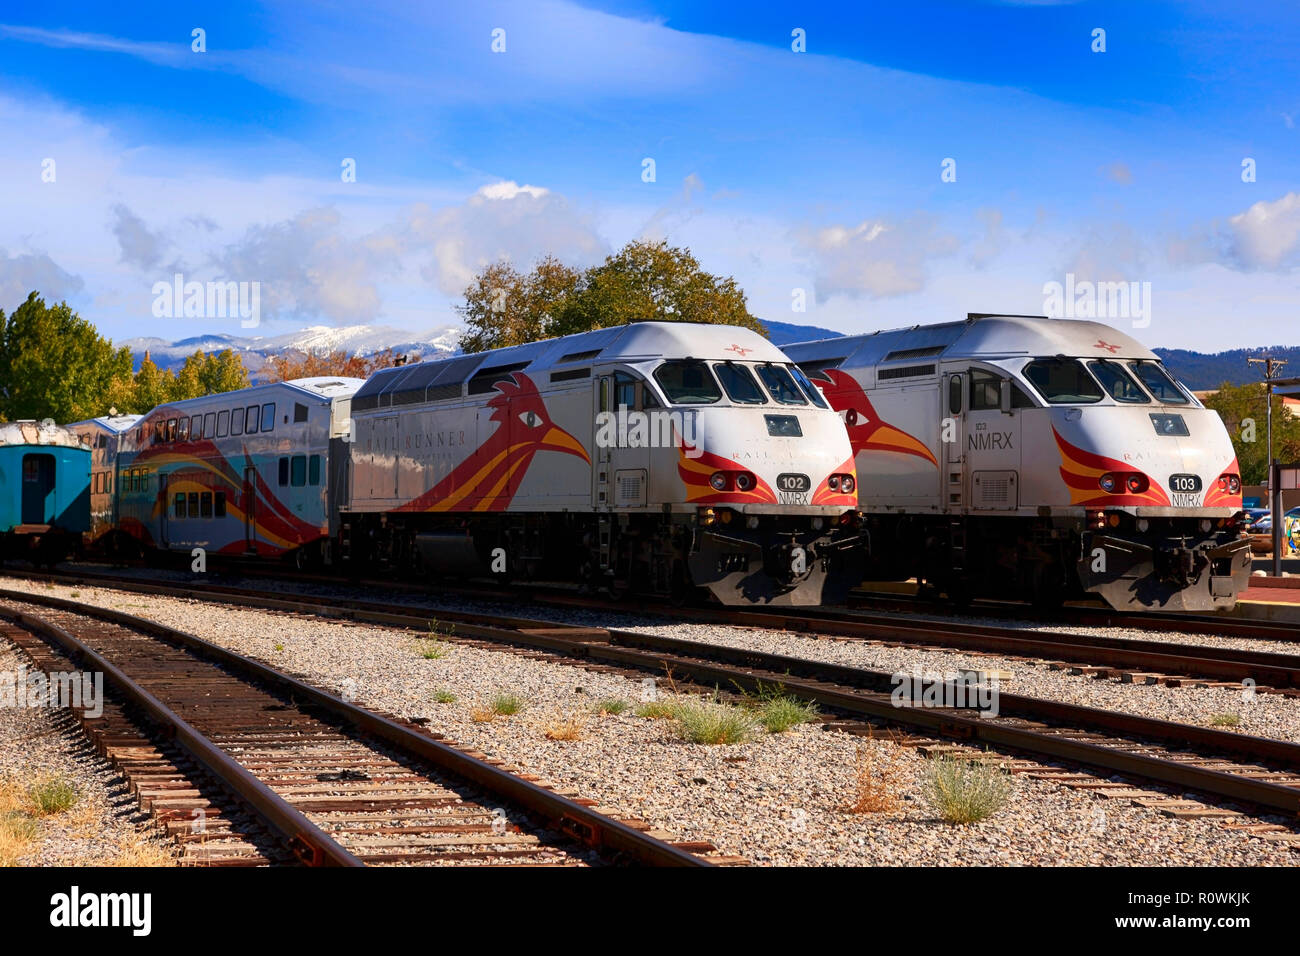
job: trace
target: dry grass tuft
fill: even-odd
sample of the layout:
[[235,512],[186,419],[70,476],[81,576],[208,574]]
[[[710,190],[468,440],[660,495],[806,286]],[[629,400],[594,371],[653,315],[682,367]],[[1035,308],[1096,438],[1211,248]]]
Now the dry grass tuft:
[[545,738],[554,741],[572,741],[581,739],[585,730],[586,724],[585,718],[577,713],[571,713],[567,715],[557,715],[545,723],[543,727]]
[[901,804],[901,794],[903,770],[896,766],[886,766],[875,747],[874,742],[869,740],[868,746],[857,747],[855,766],[855,800],[844,808],[845,812],[859,814],[891,812],[898,809]]

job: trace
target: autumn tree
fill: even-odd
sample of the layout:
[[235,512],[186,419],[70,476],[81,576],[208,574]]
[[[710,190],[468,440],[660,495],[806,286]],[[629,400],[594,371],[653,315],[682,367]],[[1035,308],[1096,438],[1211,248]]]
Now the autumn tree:
[[34,291],[9,317],[0,309],[0,415],[9,420],[50,418],[65,423],[103,414],[105,399],[114,383],[131,376],[132,359],[128,348],[113,349],[111,341],[100,336],[92,324],[73,311],[65,302],[49,307]]
[[365,356],[353,354],[340,350],[319,353],[305,352],[295,350],[274,357],[270,362],[269,381],[286,381],[301,378],[328,376],[366,378],[376,370],[404,363],[406,357],[395,352],[390,348]]
[[502,261],[487,266],[466,290],[457,311],[468,327],[460,343],[464,351],[473,352],[639,321],[675,321],[738,325],[766,334],[765,328],[748,310],[746,297],[733,277],[721,277],[705,272],[690,251],[660,242],[633,241],[601,263],[582,272],[547,256],[528,273],[520,274],[511,263]]
[[[1204,404],[1219,413],[1230,434],[1240,467],[1243,484],[1258,485],[1265,483],[1268,449],[1266,393],[1264,383],[1250,383],[1238,386],[1224,382],[1215,393],[1204,399]],[[1273,452],[1275,458],[1287,462],[1300,460],[1300,420],[1275,396],[1273,404]]]

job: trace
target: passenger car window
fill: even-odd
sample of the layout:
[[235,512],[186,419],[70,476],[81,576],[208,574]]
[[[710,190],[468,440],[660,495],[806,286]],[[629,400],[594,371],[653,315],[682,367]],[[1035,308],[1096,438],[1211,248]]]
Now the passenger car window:
[[216,434],[216,417],[215,413],[209,412],[204,415],[204,420],[202,436],[208,439],[212,439]]
[[256,405],[251,405],[246,408],[245,434],[255,434],[258,430],[260,410],[260,406]]
[[217,415],[216,437],[221,438],[226,436],[228,432],[229,412],[226,410],[222,410]]
[[189,417],[184,417],[179,419],[176,434],[176,440],[182,442],[188,440],[190,427],[190,421]]
[[233,436],[238,436],[242,434],[243,430],[245,411],[241,408],[236,408],[231,411],[230,424],[230,434]]
[[1089,367],[1093,374],[1114,400],[1126,403],[1148,403],[1147,395],[1120,363],[1107,360],[1097,360],[1089,363]]
[[177,493],[174,497],[174,518],[186,518],[186,497],[184,493]]
[[1077,359],[1042,359],[1033,361],[1024,368],[1023,375],[1049,404],[1080,404],[1099,402],[1103,397],[1101,389]]
[[291,485],[294,487],[302,487],[306,482],[306,460],[304,455],[294,455],[291,460]]
[[309,459],[309,471],[308,484],[314,486],[319,486],[321,478],[321,459],[319,455],[311,455]]
[[672,360],[664,363],[655,370],[654,377],[664,391],[668,401],[674,404],[710,404],[719,401],[723,395],[704,361],[690,359],[686,360]]
[[275,403],[267,403],[262,406],[261,429],[262,432],[268,432],[273,430],[275,422]]
[[767,390],[778,403],[792,405],[805,405],[809,402],[799,391],[789,373],[784,368],[768,363],[757,367],[758,375]]
[[1152,361],[1135,361],[1130,363],[1137,376],[1156,399],[1163,403],[1185,405],[1190,403],[1188,398],[1159,363]]
[[741,404],[763,404],[767,399],[747,367],[731,362],[713,364],[713,369],[729,398],[734,402]]
[[221,518],[226,516],[226,494],[223,492],[215,492],[214,513],[216,518]]
[[203,518],[210,518],[212,515],[212,492],[203,492],[200,496],[200,516]]
[[288,485],[289,465],[289,458],[287,456],[278,458],[278,486],[283,487]]

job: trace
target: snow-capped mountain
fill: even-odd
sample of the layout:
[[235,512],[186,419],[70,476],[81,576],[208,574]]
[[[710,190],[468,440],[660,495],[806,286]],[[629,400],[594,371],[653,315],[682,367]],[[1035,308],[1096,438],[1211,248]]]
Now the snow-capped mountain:
[[239,353],[249,371],[254,374],[272,358],[291,351],[319,354],[341,351],[365,356],[390,348],[418,360],[456,354],[461,329],[457,326],[443,326],[420,334],[385,326],[355,325],[342,327],[314,326],[275,336],[240,336],[225,334],[203,334],[173,341],[155,337],[136,337],[116,343],[131,348],[137,367],[146,350],[154,362],[163,368],[178,369],[196,350],[208,353],[231,349]]
[[[172,341],[156,337],[137,337],[114,343],[131,348],[137,369],[146,351],[159,367],[177,370],[196,350],[208,353],[231,349],[239,354],[255,381],[261,368],[273,358],[291,351],[320,354],[338,351],[365,356],[388,349],[409,356],[412,361],[449,356],[457,353],[461,327],[443,326],[419,334],[387,326],[358,325],[339,327],[319,325],[275,336],[243,336],[209,333]],[[769,338],[777,345],[835,336],[841,333],[816,327],[768,321]]]

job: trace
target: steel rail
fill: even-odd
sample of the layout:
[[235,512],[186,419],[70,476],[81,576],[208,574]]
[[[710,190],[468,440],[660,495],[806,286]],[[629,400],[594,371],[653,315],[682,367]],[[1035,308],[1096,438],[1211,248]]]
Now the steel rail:
[[[417,731],[276,670],[257,661],[183,631],[153,621],[52,596],[0,589],[0,599],[32,603],[74,612],[149,633],[176,644],[277,690],[295,701],[317,706],[364,732],[516,804],[546,820],[558,830],[590,846],[624,854],[642,864],[661,866],[714,866],[707,859],[677,847]],[[91,650],[96,663],[109,664]]]

